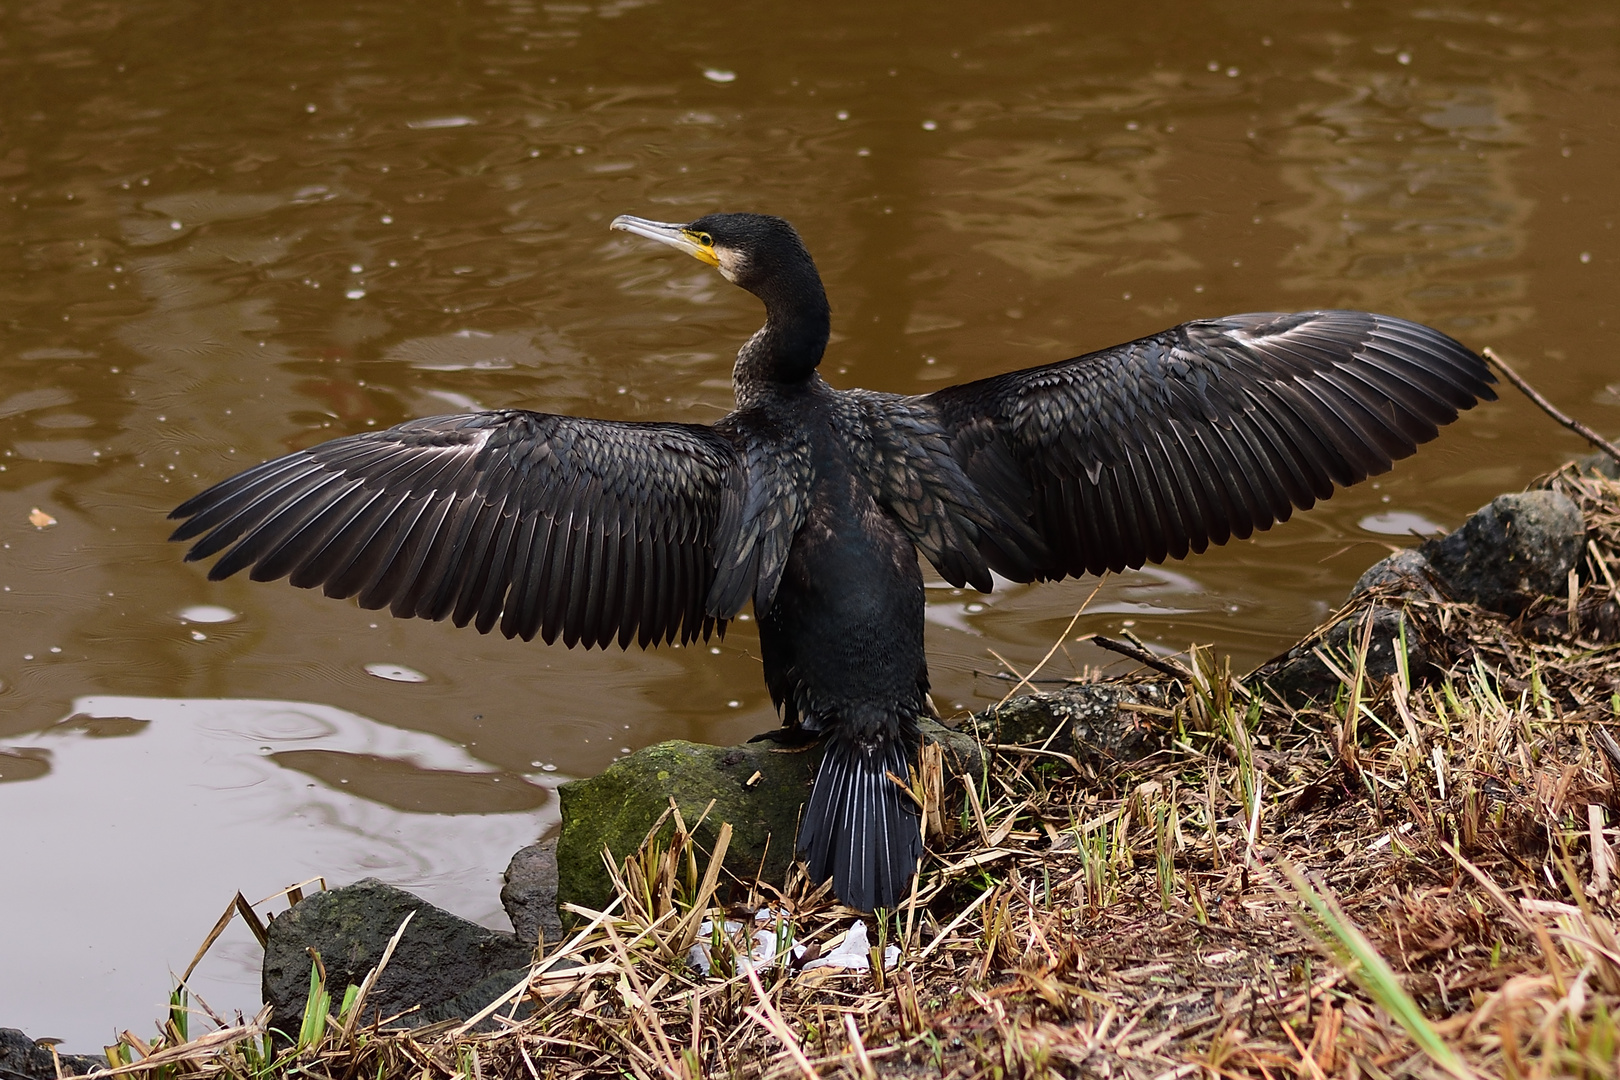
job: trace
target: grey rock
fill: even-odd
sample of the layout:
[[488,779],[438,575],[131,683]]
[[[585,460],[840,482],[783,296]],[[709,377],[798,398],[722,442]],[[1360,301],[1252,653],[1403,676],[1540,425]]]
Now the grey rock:
[[[56,1080],[57,1074],[56,1063],[49,1048],[37,1043],[20,1030],[0,1027],[0,1080]],[[106,1068],[107,1064],[105,1057],[67,1054],[58,1052],[58,1056],[64,1075],[88,1073],[95,1069]]]
[[514,854],[504,874],[500,898],[518,938],[527,943],[555,946],[563,933],[557,905],[558,875],[556,850],[557,842],[554,838],[523,848]]
[[1347,675],[1354,675],[1355,656],[1360,647],[1369,616],[1373,622],[1363,674],[1371,685],[1395,675],[1404,622],[1408,670],[1415,680],[1429,668],[1431,660],[1417,630],[1399,606],[1376,604],[1356,610],[1320,634],[1309,637],[1280,657],[1262,666],[1255,674],[1281,700],[1294,707],[1332,701],[1344,682],[1314,651],[1319,648]]
[[1010,700],[974,715],[964,726],[988,744],[1035,745],[1068,754],[1096,769],[1114,763],[1139,761],[1168,746],[1168,727],[1164,719],[1150,712],[1125,708],[1131,704],[1159,710],[1171,705],[1169,686],[1155,681],[1131,684],[1102,683],[1079,685],[1052,692],[1040,692]]
[[1612,480],[1620,479],[1620,462],[1604,451],[1597,451],[1589,454],[1578,456],[1575,460],[1577,465]]
[[[397,1023],[407,1027],[452,1015],[465,1018],[511,987],[532,959],[533,949],[514,935],[493,931],[435,907],[417,896],[370,878],[356,884],[310,895],[270,923],[262,976],[264,1001],[272,1007],[271,1025],[285,1033],[296,1033],[307,1001],[313,948],[322,957],[334,1013],[348,985],[358,985],[380,960],[387,944],[409,912],[417,912],[390,961],[368,997],[363,1021],[389,1017],[420,1006]],[[487,997],[475,1004],[473,990],[487,991]],[[453,1010],[434,1009],[455,1002]]]
[[1542,490],[1500,495],[1447,536],[1426,542],[1418,550],[1444,581],[1453,598],[1515,617],[1536,597],[1565,591],[1568,570],[1577,563],[1585,541],[1585,525],[1577,505],[1562,493]]
[[[785,747],[764,740],[727,748],[672,740],[638,750],[596,777],[567,783],[558,788],[563,825],[556,848],[559,901],[599,910],[612,896],[611,880],[601,858],[604,848],[620,861],[638,849],[673,799],[702,851],[712,851],[722,822],[733,828],[724,866],[739,878],[781,882],[792,862],[798,821],[821,758],[820,744]],[[976,776],[983,764],[976,740],[931,721],[923,721],[923,737],[944,746],[947,770]],[[674,824],[666,821],[662,834],[669,836]]]
[[[504,996],[521,982],[526,982],[531,971],[528,965],[499,971],[487,976],[472,987],[448,1000],[425,1006],[401,1022],[400,1026],[420,1026],[444,1020],[464,1020],[479,1013],[492,1002]],[[504,1004],[496,1012],[503,1018],[522,1020],[533,1014],[533,1006],[526,1000],[521,999],[515,1004]],[[474,1026],[473,1031],[487,1032],[500,1030],[502,1026],[493,1016]],[[576,961],[560,960],[553,966],[558,969],[580,966]]]
[[1433,598],[1436,594],[1434,583],[1436,572],[1425,557],[1416,549],[1405,549],[1394,553],[1370,567],[1356,582],[1349,593],[1352,597],[1375,590]]

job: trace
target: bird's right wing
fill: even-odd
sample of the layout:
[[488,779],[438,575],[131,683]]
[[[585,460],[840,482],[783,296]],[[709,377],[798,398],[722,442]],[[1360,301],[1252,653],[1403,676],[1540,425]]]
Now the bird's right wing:
[[199,539],[186,555],[189,562],[229,549],[208,573],[214,581],[251,566],[255,581],[290,576],[292,583],[405,616],[473,622],[482,633],[499,624],[504,635],[598,645],[690,640],[715,626],[705,601],[715,577],[716,534],[739,461],[733,442],[711,427],[668,423],[626,423],[510,410],[413,420],[386,430],[347,436],[259,465],[190,498],[169,516],[185,520],[172,539]]
[[1004,524],[979,545],[993,569],[1016,580],[1049,579],[1139,566],[1249,535],[1329,496],[1333,489],[1384,471],[1478,401],[1494,399],[1491,375],[1477,355],[1439,331],[1405,320],[1362,312],[1329,310],[1292,314],[1262,313],[1191,322],[1146,338],[1062,362],[943,389],[913,400],[931,409],[965,474]]

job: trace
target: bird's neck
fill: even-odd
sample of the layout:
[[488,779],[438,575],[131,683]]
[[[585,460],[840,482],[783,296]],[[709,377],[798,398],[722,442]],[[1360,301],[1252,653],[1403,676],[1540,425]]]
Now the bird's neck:
[[812,378],[825,350],[830,332],[830,309],[820,282],[802,283],[787,296],[762,295],[767,315],[766,324],[748,340],[739,351],[733,374],[734,387],[740,407],[747,407],[765,395],[805,384]]

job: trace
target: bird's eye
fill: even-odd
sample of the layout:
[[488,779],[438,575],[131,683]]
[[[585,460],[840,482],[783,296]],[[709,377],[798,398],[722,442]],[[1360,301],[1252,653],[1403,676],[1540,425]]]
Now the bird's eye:
[[713,240],[711,235],[706,233],[699,233],[696,237],[697,241],[704,247],[713,247]]

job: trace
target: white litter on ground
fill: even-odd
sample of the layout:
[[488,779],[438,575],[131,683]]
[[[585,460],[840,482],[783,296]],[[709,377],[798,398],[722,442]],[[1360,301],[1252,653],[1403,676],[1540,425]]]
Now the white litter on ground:
[[[762,908],[753,918],[756,928],[750,938],[749,954],[743,955],[740,946],[745,923],[728,919],[721,925],[725,940],[732,947],[737,970],[741,971],[757,965],[769,965],[788,960],[796,963],[806,954],[807,946],[794,942],[793,926],[771,908]],[[838,944],[828,952],[803,964],[803,970],[821,967],[834,967],[852,971],[867,971],[871,968],[868,932],[864,921],[856,920]],[[713,962],[714,922],[704,919],[699,928],[699,941],[690,949],[688,961],[706,976],[711,972]],[[883,963],[886,970],[898,964],[900,950],[891,944],[885,950]]]

